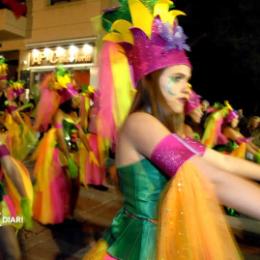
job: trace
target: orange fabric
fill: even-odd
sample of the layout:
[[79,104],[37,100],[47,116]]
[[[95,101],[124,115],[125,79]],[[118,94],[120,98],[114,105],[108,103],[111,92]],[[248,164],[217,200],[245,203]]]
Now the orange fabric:
[[81,87],[85,85],[88,86],[90,82],[90,71],[88,70],[78,70],[74,71],[74,77],[76,84],[78,87],[79,88],[83,88]]
[[180,259],[193,260],[211,260],[240,259],[242,258],[239,253],[221,208],[217,200],[212,184],[193,166],[191,162],[187,161],[178,171],[175,177],[170,182],[161,204],[158,232],[158,242],[157,259],[164,260]]
[[239,158],[245,159],[246,155],[247,143],[241,143],[239,146],[239,147],[232,151],[231,155]]
[[99,240],[95,245],[94,247],[93,247],[84,255],[83,260],[103,260],[107,259],[107,252],[106,252],[108,247],[107,242],[104,240]]

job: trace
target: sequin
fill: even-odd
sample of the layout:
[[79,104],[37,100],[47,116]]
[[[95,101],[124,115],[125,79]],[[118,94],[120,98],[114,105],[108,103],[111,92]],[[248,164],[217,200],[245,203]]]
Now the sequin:
[[158,17],[153,20],[151,39],[147,37],[147,36],[141,29],[134,27],[130,29],[132,33],[134,40],[134,45],[129,44],[125,43],[121,43],[122,47],[125,49],[125,53],[128,57],[129,63],[133,68],[134,74],[134,78],[136,83],[144,76],[154,71],[167,67],[175,65],[183,64],[191,67],[190,61],[184,51],[189,49],[188,45],[185,43],[186,37],[183,32],[182,28],[178,25],[175,29],[168,24],[163,24],[160,18]]
[[[151,160],[162,170],[169,176],[174,176],[179,168],[183,163],[194,155],[203,154],[205,150],[204,146],[198,142],[194,140],[189,138],[183,139],[174,134],[166,136],[155,148],[151,156]],[[178,185],[179,187],[179,182]]]

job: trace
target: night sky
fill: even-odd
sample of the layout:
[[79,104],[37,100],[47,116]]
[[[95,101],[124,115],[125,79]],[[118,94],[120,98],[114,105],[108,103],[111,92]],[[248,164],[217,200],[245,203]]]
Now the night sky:
[[186,12],[187,17],[179,17],[179,21],[189,38],[188,41],[192,50],[189,54],[193,67],[193,76],[191,80],[194,89],[206,99],[211,102],[229,100],[232,106],[236,109],[243,108],[246,115],[260,115],[260,78],[259,74],[260,70],[260,0],[237,0],[215,1],[210,0],[206,1],[196,0],[174,0],[176,8]]

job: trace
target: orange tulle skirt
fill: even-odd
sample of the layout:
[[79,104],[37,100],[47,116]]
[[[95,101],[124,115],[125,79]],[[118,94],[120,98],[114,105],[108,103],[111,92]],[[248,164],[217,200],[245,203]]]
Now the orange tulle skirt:
[[217,200],[213,186],[200,172],[191,162],[187,161],[178,171],[174,179],[171,180],[168,186],[164,197],[160,206],[160,215],[158,227],[158,238],[157,259],[164,260],[176,259],[195,260],[212,260],[241,259],[241,257],[229,227],[226,221],[225,216]]

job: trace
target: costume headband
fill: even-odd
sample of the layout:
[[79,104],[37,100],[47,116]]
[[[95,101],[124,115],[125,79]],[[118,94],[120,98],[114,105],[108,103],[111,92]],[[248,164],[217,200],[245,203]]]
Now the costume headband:
[[226,106],[228,109],[228,113],[226,117],[225,118],[225,122],[227,123],[231,123],[233,119],[238,118],[239,116],[237,112],[237,111],[234,110],[228,101],[226,101],[224,102]]

